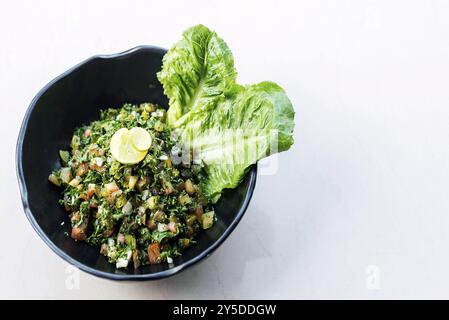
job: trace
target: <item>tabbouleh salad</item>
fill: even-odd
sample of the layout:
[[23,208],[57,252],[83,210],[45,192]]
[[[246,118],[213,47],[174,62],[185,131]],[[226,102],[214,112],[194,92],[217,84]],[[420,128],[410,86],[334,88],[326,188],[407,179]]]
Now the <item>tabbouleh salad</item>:
[[[172,261],[183,249],[195,243],[195,235],[202,229],[207,229],[212,226],[215,216],[211,206],[199,187],[199,183],[204,174],[202,165],[182,162],[175,166],[170,155],[180,151],[177,142],[165,124],[165,110],[151,103],[146,103],[138,105],[126,104],[120,109],[107,109],[102,111],[100,120],[76,129],[71,142],[70,151],[60,151],[62,168],[53,172],[48,179],[56,185],[63,187],[63,196],[60,202],[69,213],[72,225],[71,238],[100,247],[100,253],[106,256],[111,263],[115,263],[117,268],[126,267],[131,259],[135,269],[141,265]],[[110,142],[113,134],[122,128],[130,129],[135,127],[144,128],[152,138],[151,146],[143,160],[136,164],[122,164],[111,155]]]

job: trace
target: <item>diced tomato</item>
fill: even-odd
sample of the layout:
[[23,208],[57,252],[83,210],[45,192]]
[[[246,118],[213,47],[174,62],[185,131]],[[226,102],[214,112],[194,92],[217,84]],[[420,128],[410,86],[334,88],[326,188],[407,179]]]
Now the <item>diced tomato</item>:
[[175,222],[169,222],[168,224],[168,228],[172,233],[176,233],[177,231],[176,225]]
[[85,231],[86,228],[82,226],[78,227],[73,227],[71,233],[71,237],[76,240],[80,241],[84,241],[86,239],[86,235]]
[[160,263],[160,253],[159,244],[157,243],[153,243],[148,246],[148,256],[150,264],[156,264]]
[[84,132],[84,136],[86,137],[90,137],[92,133],[93,132],[89,129],[86,129]]

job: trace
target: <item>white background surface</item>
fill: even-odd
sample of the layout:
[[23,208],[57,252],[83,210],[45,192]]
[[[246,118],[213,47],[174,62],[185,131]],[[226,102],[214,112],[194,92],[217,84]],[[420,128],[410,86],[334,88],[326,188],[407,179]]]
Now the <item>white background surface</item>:
[[[0,298],[217,298],[449,298],[449,12],[449,1],[228,1],[11,1],[0,4],[0,66],[1,202]],[[33,96],[50,80],[75,64],[95,54],[119,52],[141,44],[152,44],[167,47],[177,41],[185,28],[200,22],[216,30],[228,43],[234,54],[240,82],[276,81],[287,90],[297,112],[294,148],[280,156],[280,168],[276,175],[259,177],[253,200],[241,223],[220,249],[204,262],[174,277],[155,282],[116,283],[80,273],[79,289],[70,285],[71,270],[37,236],[23,214],[15,174],[14,156],[16,139],[23,115]],[[377,276],[379,286],[372,285]]]

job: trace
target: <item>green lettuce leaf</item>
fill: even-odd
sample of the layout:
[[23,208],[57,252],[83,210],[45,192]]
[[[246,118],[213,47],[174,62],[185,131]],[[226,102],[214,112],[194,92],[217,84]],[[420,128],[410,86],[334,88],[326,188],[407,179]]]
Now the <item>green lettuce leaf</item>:
[[167,118],[168,124],[172,124],[184,114],[199,107],[204,109],[216,98],[222,96],[235,83],[237,74],[234,68],[234,62],[232,54],[224,41],[213,32],[204,26],[200,25],[187,29],[183,34],[183,38],[169,50],[163,59],[163,68],[158,74],[159,81],[163,84],[164,92],[169,99],[169,103],[170,107],[167,113]]
[[162,71],[158,75],[170,102],[167,118],[169,125],[180,133],[183,145],[188,149],[192,149],[196,159],[200,159],[206,166],[207,177],[202,183],[203,192],[214,202],[218,201],[223,189],[237,187],[250,166],[268,155],[289,149],[293,143],[294,111],[291,103],[283,89],[273,82],[262,82],[258,84],[245,86],[237,84],[232,55],[226,44],[213,32],[200,25],[188,29],[181,40],[164,56]]

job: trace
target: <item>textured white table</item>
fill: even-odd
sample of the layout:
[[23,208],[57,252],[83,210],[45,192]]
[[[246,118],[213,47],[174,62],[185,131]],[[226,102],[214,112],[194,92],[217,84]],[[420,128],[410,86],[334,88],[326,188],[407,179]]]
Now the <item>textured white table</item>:
[[[449,1],[443,1],[241,1],[169,1],[107,1],[16,1],[0,5],[0,110],[1,158],[0,175],[2,179],[0,209],[2,227],[0,263],[0,298],[347,298],[449,298],[449,89]],[[72,270],[44,244],[32,229],[22,211],[15,174],[14,156],[17,133],[26,108],[37,91],[53,78],[75,64],[94,54],[119,52],[141,44],[152,44],[168,47],[178,39],[185,28],[200,22],[214,29],[226,40],[233,51],[241,83],[275,80],[286,89],[296,108],[296,143],[290,151],[281,155],[277,175],[259,177],[253,200],[241,223],[220,249],[204,262],[174,277],[156,282],[136,283],[115,283]]]

